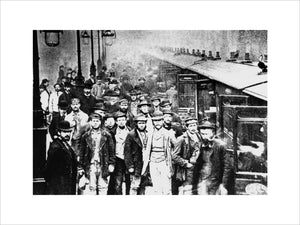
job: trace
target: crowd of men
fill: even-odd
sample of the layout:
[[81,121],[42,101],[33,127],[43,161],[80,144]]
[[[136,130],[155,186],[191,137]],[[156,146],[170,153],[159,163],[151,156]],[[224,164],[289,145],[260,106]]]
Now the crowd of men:
[[51,94],[47,93],[48,80],[43,80],[41,86],[41,101],[49,126],[49,131],[52,141],[49,148],[44,173],[47,186],[47,194],[112,195],[134,195],[155,194],[166,195],[175,194],[185,195],[200,194],[204,195],[227,194],[230,189],[230,179],[232,172],[232,160],[226,152],[224,143],[214,137],[214,125],[205,119],[199,125],[196,118],[190,117],[183,122],[174,111],[172,107],[174,100],[168,99],[150,91],[145,84],[146,78],[140,77],[136,86],[132,85],[128,76],[124,76],[119,79],[108,75],[104,67],[102,71],[98,76],[90,75],[89,79],[84,82],[77,77],[59,75],[58,82],[54,86],[54,90]]

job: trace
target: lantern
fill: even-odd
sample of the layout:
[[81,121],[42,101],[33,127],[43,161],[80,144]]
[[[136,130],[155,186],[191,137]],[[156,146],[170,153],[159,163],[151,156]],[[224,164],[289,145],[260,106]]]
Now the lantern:
[[40,31],[45,33],[45,42],[47,46],[51,47],[55,47],[59,45],[60,38],[59,34],[64,32],[63,31],[55,30],[43,30],[45,31]]
[[85,45],[89,45],[90,36],[89,35],[87,31],[83,31],[81,34],[81,36],[83,40],[83,44]]

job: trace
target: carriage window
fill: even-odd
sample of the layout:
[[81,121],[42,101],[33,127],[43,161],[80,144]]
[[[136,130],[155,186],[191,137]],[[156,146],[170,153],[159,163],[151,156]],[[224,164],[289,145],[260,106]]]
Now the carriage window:
[[241,171],[256,172],[260,172],[267,173],[267,159],[265,141],[265,135],[264,128],[262,124],[258,124],[252,123],[248,124],[243,123],[239,123],[238,128],[238,170]]
[[178,91],[179,99],[179,107],[186,108],[195,108],[195,102],[196,98],[195,93],[195,84],[194,84],[183,83],[179,84],[179,93]]

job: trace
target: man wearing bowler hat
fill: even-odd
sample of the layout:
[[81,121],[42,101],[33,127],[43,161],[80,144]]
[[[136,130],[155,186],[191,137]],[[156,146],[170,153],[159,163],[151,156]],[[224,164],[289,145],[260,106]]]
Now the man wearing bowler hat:
[[48,155],[45,170],[45,177],[47,188],[47,193],[53,195],[75,195],[76,193],[77,162],[75,154],[68,142],[69,142],[71,135],[72,129],[68,121],[60,121],[57,126],[58,136],[56,136],[51,144],[48,151]]
[[92,111],[92,109],[95,105],[96,103],[96,99],[95,97],[91,95],[91,91],[92,87],[91,84],[87,83],[84,84],[83,94],[80,99],[81,105],[80,109],[84,112],[89,115]]
[[176,166],[176,179],[180,185],[179,190],[179,195],[192,195],[195,191],[194,184],[196,180],[195,175],[195,166],[197,162],[198,158],[200,154],[200,148],[202,141],[202,139],[197,129],[198,127],[198,123],[197,119],[192,117],[188,117],[185,122],[187,130],[184,134],[177,139],[174,150],[172,154],[172,159]]
[[67,114],[67,110],[69,106],[68,105],[66,101],[62,101],[58,103],[58,114],[53,114],[53,117],[49,127],[49,132],[52,139],[53,141],[56,135],[57,137],[58,135],[57,131],[58,123],[61,121],[65,120],[65,118]]
[[135,128],[129,132],[126,138],[124,148],[124,158],[127,171],[130,173],[131,181],[130,191],[130,195],[144,194],[144,187],[141,187],[143,162],[143,154],[146,150],[148,139],[149,132],[147,132],[146,127],[147,118],[142,114],[138,114],[134,119],[136,124]]
[[166,195],[172,194],[171,189],[171,177],[173,172],[172,165],[171,151],[172,145],[175,141],[169,131],[163,128],[163,113],[159,111],[153,113],[152,122],[153,120],[154,129],[152,133],[150,133],[148,145],[143,155],[143,164],[142,175],[146,170],[149,165],[150,176],[152,181],[153,187],[153,194]]
[[85,133],[82,137],[80,146],[79,159],[80,165],[83,169],[89,181],[89,186],[84,188],[83,194],[94,195],[106,195],[108,190],[109,178],[110,174],[114,171],[115,163],[115,150],[113,141],[112,137],[108,132],[101,128],[101,121],[102,119],[100,115],[93,112],[89,117],[89,121],[91,129]]
[[195,173],[197,188],[197,194],[202,195],[228,195],[228,190],[232,189],[231,185],[233,168],[233,164],[232,160],[227,152],[226,148],[226,144],[220,140],[215,138],[214,131],[216,126],[207,120],[203,120],[199,127],[202,140],[200,147],[200,154],[197,163],[195,167],[196,175]]
[[153,125],[150,113],[149,114],[149,110],[151,106],[151,104],[146,100],[142,100],[138,105],[140,111],[147,119],[146,127],[147,131],[152,131],[153,129]]

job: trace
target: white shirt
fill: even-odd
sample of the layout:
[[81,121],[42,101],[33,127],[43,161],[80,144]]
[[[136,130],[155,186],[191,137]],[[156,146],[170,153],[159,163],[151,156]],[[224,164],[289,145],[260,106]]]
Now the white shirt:
[[79,112],[75,114],[73,111],[66,116],[65,119],[65,120],[69,122],[71,127],[74,127],[74,131],[72,137],[72,139],[79,139],[81,135],[88,123],[88,115],[82,111],[80,109]]
[[40,95],[40,100],[42,109],[45,111],[47,111],[49,106],[49,96],[47,92],[47,91],[44,90]]
[[58,92],[54,91],[56,92],[51,93],[49,101],[49,111],[50,113],[54,112],[58,112],[58,104],[59,96],[63,93],[60,91]]
[[124,147],[126,138],[129,132],[128,128],[126,126],[123,130],[118,127],[116,130],[116,136],[115,134],[116,144],[116,156],[119,158],[124,159]]

